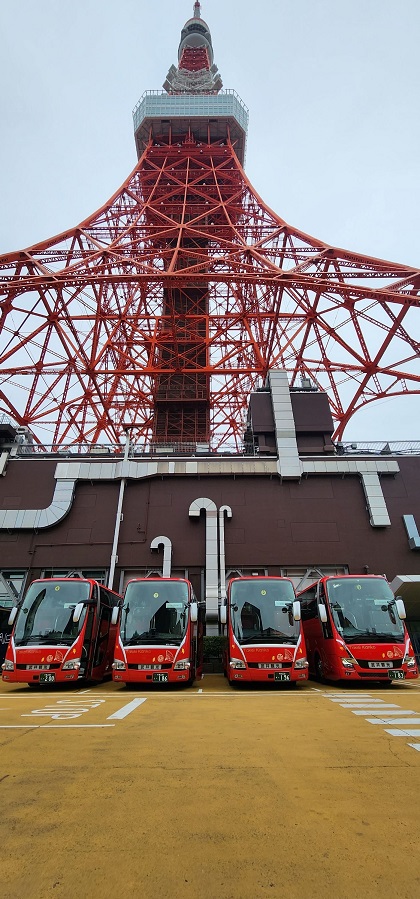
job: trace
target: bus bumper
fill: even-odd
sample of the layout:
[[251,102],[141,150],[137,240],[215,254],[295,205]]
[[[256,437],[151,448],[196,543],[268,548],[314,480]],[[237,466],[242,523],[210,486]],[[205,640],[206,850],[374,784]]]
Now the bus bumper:
[[229,675],[230,681],[270,683],[275,683],[284,684],[308,680],[308,669],[292,670],[285,671],[281,670],[253,669],[248,668],[244,669],[230,668]]

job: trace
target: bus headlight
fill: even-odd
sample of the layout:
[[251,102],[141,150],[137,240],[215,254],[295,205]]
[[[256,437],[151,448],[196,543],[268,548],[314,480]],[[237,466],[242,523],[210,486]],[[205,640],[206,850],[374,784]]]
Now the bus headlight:
[[112,665],[112,669],[117,670],[126,670],[126,666],[123,660],[114,660],[113,664]]
[[78,670],[80,667],[81,663],[79,658],[75,658],[67,661],[63,664],[62,669],[63,670]]
[[350,659],[344,658],[341,659],[342,666],[348,669],[352,669],[354,668],[354,664],[353,663]]
[[174,666],[174,670],[186,670],[190,668],[190,660],[188,659],[183,659],[176,662],[175,662]]
[[416,661],[415,657],[410,656],[406,655],[403,661],[403,664],[406,664],[408,668],[411,668],[416,667]]
[[14,663],[8,660],[5,660],[1,667],[3,671],[13,671],[14,669]]
[[295,661],[294,665],[295,669],[303,669],[308,667],[308,663],[306,657],[303,657]]
[[234,669],[246,669],[246,665],[244,661],[240,659],[234,658],[232,658],[230,662],[230,667]]

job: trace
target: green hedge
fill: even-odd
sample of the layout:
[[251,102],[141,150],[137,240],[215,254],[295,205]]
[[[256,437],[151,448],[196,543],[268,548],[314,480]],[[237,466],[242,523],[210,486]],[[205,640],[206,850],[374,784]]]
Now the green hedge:
[[204,636],[204,648],[203,652],[205,661],[209,661],[211,659],[221,659],[223,651],[226,645],[227,638],[224,636],[214,635],[216,636]]

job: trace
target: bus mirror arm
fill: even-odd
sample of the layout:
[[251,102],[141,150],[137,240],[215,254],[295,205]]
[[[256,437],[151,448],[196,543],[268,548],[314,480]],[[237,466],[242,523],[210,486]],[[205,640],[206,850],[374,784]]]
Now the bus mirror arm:
[[73,619],[72,619],[74,623],[78,623],[85,605],[83,602],[80,602],[75,606],[73,614]]
[[226,625],[227,621],[227,609],[226,605],[222,605],[221,607],[220,605],[220,621],[221,625]]
[[19,607],[18,606],[14,606],[11,610],[8,621],[8,626],[12,626],[16,618],[18,611]]
[[323,623],[327,623],[328,619],[327,614],[326,607],[323,603],[319,603],[318,606],[318,612],[320,620]]
[[191,602],[190,607],[190,615],[191,621],[192,623],[196,623],[198,619],[198,606],[196,602]]
[[395,598],[395,602],[398,614],[400,619],[404,620],[406,617],[406,611],[405,606],[403,600],[401,596],[398,596]]

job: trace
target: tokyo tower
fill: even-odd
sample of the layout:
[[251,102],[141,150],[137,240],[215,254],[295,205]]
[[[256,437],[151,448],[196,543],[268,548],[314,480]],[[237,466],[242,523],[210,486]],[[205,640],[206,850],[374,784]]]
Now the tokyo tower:
[[138,163],[120,189],[96,212],[78,226],[29,248],[0,257],[0,411],[18,425],[28,427],[41,447],[59,447],[98,443],[119,443],[126,428],[142,451],[165,446],[210,446],[213,451],[242,448],[249,394],[263,384],[271,367],[286,370],[291,386],[299,386],[303,377],[328,394],[338,440],[354,412],[377,399],[420,393],[418,322],[420,271],[403,265],[359,255],[326,244],[285,223],[255,192],[243,169],[249,111],[233,90],[224,90],[214,58],[211,35],[197,2],[181,33],[177,66],[171,66],[161,91],[146,91],[133,111]]

